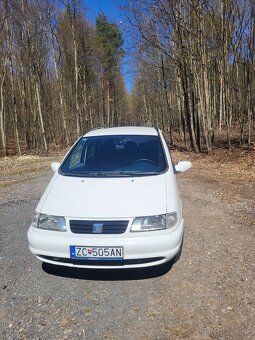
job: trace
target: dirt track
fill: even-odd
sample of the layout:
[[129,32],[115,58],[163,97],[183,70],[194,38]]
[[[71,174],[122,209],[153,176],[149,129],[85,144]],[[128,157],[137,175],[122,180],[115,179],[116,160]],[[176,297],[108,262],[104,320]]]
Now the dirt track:
[[[14,184],[6,183],[0,187],[0,222],[1,244],[0,250],[1,282],[0,339],[74,339],[78,338],[95,339],[174,339],[182,338],[201,339],[255,339],[255,333],[255,253],[254,204],[254,181],[247,183],[240,189],[236,188],[219,176],[217,167],[210,167],[210,162],[202,167],[200,161],[195,161],[193,170],[178,176],[185,216],[185,238],[182,259],[166,273],[161,269],[130,271],[78,271],[58,269],[54,271],[49,267],[42,266],[28,251],[26,233],[38,200],[51,176],[51,172],[35,173],[27,179],[23,177]],[[175,154],[175,159],[180,158],[180,154]]]

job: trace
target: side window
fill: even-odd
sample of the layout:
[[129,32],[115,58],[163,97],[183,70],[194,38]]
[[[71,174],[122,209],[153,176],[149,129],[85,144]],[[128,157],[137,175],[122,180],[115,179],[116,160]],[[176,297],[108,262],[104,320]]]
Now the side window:
[[97,156],[97,145],[96,141],[91,140],[89,144],[88,145],[87,155],[86,160],[88,161],[95,160]]
[[[166,165],[169,164],[169,167],[171,163],[174,171],[174,164],[172,160],[171,151],[170,153],[171,147],[172,146],[167,144],[169,143],[167,143],[165,138],[163,134],[161,136],[162,146],[164,150],[165,154],[165,158],[163,155],[164,161]],[[169,158],[171,162],[170,164],[169,162]],[[163,150],[162,151],[163,153]]]
[[80,143],[72,153],[70,160],[70,163],[69,168],[71,169],[75,168],[81,164],[82,162],[82,157],[84,145],[84,143]]

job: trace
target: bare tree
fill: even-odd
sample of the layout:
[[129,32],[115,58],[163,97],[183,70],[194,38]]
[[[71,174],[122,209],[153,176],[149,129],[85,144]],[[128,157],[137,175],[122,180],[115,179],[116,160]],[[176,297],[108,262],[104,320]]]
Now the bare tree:
[[[136,58],[141,60],[138,67],[137,84],[142,84],[147,90],[145,94],[140,86],[133,91],[134,115],[137,115],[137,110],[147,113],[154,110],[155,120],[163,127],[166,120],[173,131],[177,130],[186,142],[188,136],[192,148],[197,152],[205,150],[211,152],[215,133],[226,136],[228,148],[231,148],[231,136],[238,122],[240,126],[240,143],[247,141],[247,146],[251,143],[250,139],[253,120],[254,106],[254,3],[249,0],[238,2],[234,0],[222,0],[217,2],[210,0],[176,0],[172,1],[162,0],[155,1],[139,0],[125,8],[130,25],[134,42],[136,46]],[[146,98],[143,110],[137,102],[137,90]],[[155,69],[154,74],[151,70],[149,81],[142,70]],[[154,82],[161,82],[161,86],[154,87],[147,85],[148,80],[150,84]],[[162,69],[162,78],[158,78],[158,68]],[[158,52],[162,57],[160,66],[157,58]],[[171,106],[169,110],[169,98],[171,98]],[[162,121],[162,112],[165,113]]]

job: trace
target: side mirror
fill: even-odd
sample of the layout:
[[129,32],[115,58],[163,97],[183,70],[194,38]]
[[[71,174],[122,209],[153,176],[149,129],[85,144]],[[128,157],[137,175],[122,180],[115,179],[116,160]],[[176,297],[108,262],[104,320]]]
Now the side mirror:
[[57,172],[58,168],[59,170],[60,163],[58,162],[52,162],[51,165],[51,169],[55,172]]
[[185,171],[191,168],[192,167],[192,163],[189,161],[179,161],[181,162],[177,162],[179,163],[175,165],[175,173],[180,173]]

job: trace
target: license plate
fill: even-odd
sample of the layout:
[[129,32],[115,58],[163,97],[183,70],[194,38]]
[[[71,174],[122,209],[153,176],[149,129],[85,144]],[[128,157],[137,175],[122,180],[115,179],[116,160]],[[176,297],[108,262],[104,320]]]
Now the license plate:
[[119,260],[123,259],[124,255],[123,247],[106,247],[84,246],[72,246],[74,245],[70,246],[70,258],[77,259],[98,260],[96,259],[105,260]]

